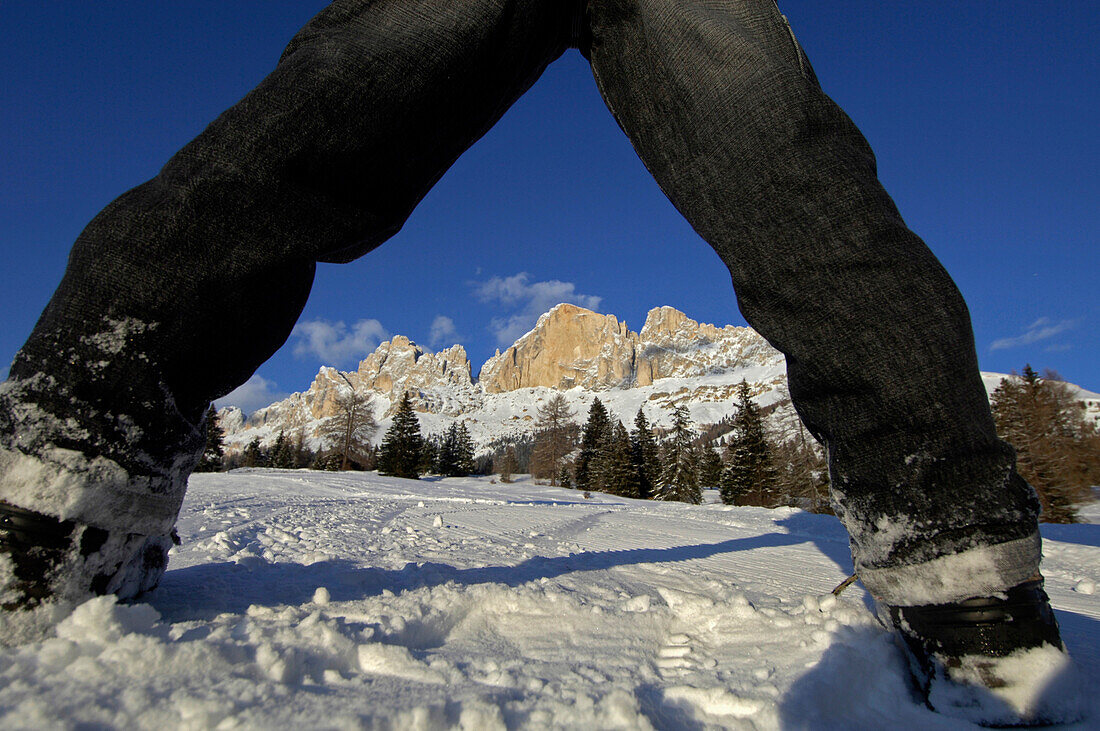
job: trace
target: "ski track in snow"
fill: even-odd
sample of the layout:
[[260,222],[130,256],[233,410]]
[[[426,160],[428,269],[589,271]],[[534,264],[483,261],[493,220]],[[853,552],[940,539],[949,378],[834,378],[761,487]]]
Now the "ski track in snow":
[[[902,654],[873,617],[867,597],[857,584],[835,599],[829,592],[852,571],[846,535],[835,518],[785,510],[652,503],[535,485],[525,480],[498,485],[483,477],[411,481],[368,474],[242,469],[231,474],[193,475],[178,527],[183,540],[160,587],[141,603],[124,607],[105,597],[82,604],[44,641],[0,650],[0,727],[85,729],[452,728],[793,729],[974,728],[930,712],[909,692]],[[1100,695],[1100,524],[1044,526],[1047,586],[1090,700]],[[1071,728],[1090,728],[1100,716],[1094,699],[1090,718]],[[1100,506],[1090,505],[1084,518],[1100,523]]]

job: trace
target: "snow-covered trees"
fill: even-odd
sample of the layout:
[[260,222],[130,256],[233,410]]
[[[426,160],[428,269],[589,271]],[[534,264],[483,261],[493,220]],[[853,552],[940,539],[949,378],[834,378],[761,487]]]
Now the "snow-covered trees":
[[724,466],[720,453],[712,446],[706,446],[699,449],[698,472],[698,481],[701,486],[713,488],[719,485]]
[[264,467],[269,466],[267,454],[262,449],[259,437],[255,437],[248,443],[243,451],[240,462],[241,467]]
[[602,490],[602,466],[603,446],[610,436],[611,424],[607,410],[599,399],[595,398],[589,411],[588,418],[583,428],[581,440],[581,448],[574,470],[574,481],[576,489],[598,491]]
[[270,457],[271,466],[277,468],[290,469],[296,467],[293,447],[285,432],[280,431],[271,452]]
[[698,483],[697,460],[692,434],[690,430],[690,420],[687,407],[677,406],[673,412],[672,432],[664,447],[664,465],[655,490],[654,499],[685,502],[695,504],[702,504],[702,492]]
[[604,445],[600,461],[601,466],[602,490],[611,494],[631,498],[641,498],[641,487],[636,464],[633,458],[633,451],[630,436],[620,420],[612,428],[609,436]]
[[1043,379],[1027,364],[1020,378],[1003,379],[992,395],[991,402],[999,436],[1013,445],[1017,453],[1017,470],[1036,489],[1043,507],[1043,521],[1060,523],[1075,522],[1078,516],[1075,504],[1088,498],[1091,486],[1100,481],[1100,435],[1095,424],[1086,419],[1083,403],[1073,398],[1067,386],[1057,379],[1057,374],[1049,373]]
[[409,394],[405,393],[394,414],[391,426],[384,436],[378,459],[378,469],[382,474],[415,479],[419,478],[423,449],[423,438],[420,431],[419,422],[413,409]]
[[632,449],[632,455],[639,481],[639,497],[646,498],[652,497],[661,472],[660,452],[650,426],[645,416],[643,409],[639,408],[634,422],[635,430],[631,433]]
[[778,487],[769,444],[765,433],[763,419],[751,396],[751,392],[746,381],[742,380],[738,387],[737,413],[734,418],[734,433],[728,448],[727,466],[722,474],[719,486],[721,498],[725,504],[776,507],[784,503]]
[[445,476],[465,476],[471,474],[475,471],[474,458],[474,445],[468,430],[464,422],[456,422],[447,428],[439,442],[432,469],[438,474]]

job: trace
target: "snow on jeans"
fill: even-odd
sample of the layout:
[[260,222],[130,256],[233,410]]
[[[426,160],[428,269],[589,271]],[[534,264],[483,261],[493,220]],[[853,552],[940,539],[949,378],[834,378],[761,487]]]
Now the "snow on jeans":
[[741,312],[786,357],[792,400],[809,429],[828,447],[835,505],[850,533],[857,569],[871,592],[894,604],[955,600],[1012,586],[1038,571],[1037,499],[1015,472],[1012,450],[997,438],[979,375],[968,313],[956,287],[925,245],[908,229],[878,181],[873,153],[853,123],[824,93],[774,0],[591,0],[336,0],[296,34],[271,75],[171,159],[157,177],[117,198],[88,225],[74,246],[64,278],[0,389],[0,497],[23,507],[116,531],[163,535],[175,521],[189,473],[202,447],[201,422],[207,403],[239,385],[285,341],[306,300],[317,262],[350,262],[394,235],[435,181],[569,46],[581,47],[608,106],[664,192],[729,267]]

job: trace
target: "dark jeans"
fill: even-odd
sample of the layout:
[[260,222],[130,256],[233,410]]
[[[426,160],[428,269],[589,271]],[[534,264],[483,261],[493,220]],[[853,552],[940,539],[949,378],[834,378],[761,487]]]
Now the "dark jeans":
[[960,578],[968,587],[998,591],[1038,570],[1037,500],[1015,471],[1012,450],[997,439],[978,372],[967,308],[946,272],[904,222],[877,179],[874,155],[853,123],[820,89],[812,69],[772,0],[336,0],[293,39],[272,74],[169,161],[156,178],[120,196],[92,221],[75,243],[63,281],[16,360],[0,395],[0,496],[29,508],[115,530],[154,534],[171,528],[202,441],[201,419],[208,402],[240,384],[285,341],[306,300],[317,261],[342,262],[359,257],[395,234],[430,187],[568,47],[582,48],[606,103],[664,192],[729,267],[741,312],[787,359],[792,400],[809,429],[828,447],[835,503],[851,535],[857,565],[871,590],[896,603],[912,596],[901,584],[915,582],[936,600],[961,592],[923,571],[970,549],[991,552],[992,566]]

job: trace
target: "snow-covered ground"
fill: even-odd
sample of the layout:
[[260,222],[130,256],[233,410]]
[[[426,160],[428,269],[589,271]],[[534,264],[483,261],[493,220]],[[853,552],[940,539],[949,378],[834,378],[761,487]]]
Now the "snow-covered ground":
[[[87,729],[385,728],[786,729],[969,728],[926,710],[908,690],[902,656],[873,618],[858,584],[835,599],[829,592],[852,571],[846,536],[836,519],[804,512],[640,502],[534,485],[465,478],[416,482],[368,474],[259,470],[193,476],[179,526],[183,541],[161,586],[144,604],[121,606],[104,597],[80,606],[47,641],[0,650],[0,727]],[[1047,587],[1094,707],[1100,688],[1100,525],[1044,526]],[[1100,722],[1100,708],[1095,707],[1078,729]],[[1085,518],[1100,523],[1100,506],[1086,508]]]

